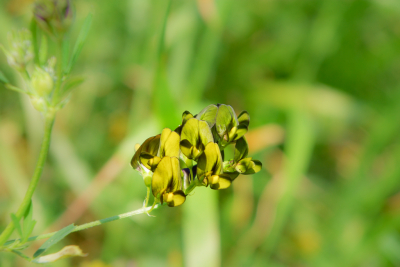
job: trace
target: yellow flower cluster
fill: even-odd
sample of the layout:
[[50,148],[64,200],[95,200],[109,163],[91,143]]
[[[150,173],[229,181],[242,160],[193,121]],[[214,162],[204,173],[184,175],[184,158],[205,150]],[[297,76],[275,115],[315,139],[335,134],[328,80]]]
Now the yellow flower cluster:
[[[229,187],[234,179],[240,174],[253,174],[259,172],[262,166],[261,162],[248,157],[248,146],[244,135],[248,130],[250,118],[248,113],[244,110],[238,117],[231,106],[222,104],[210,105],[194,116],[186,110],[182,116],[182,124],[173,131],[165,127],[161,134],[149,138],[141,145],[137,145],[135,153],[131,161],[132,167],[141,173],[148,188],[150,188],[156,203],[166,203],[171,207],[178,206],[184,203],[188,194],[197,186],[209,186],[213,189],[224,189]],[[224,162],[224,149],[231,144],[235,145],[234,158]]]

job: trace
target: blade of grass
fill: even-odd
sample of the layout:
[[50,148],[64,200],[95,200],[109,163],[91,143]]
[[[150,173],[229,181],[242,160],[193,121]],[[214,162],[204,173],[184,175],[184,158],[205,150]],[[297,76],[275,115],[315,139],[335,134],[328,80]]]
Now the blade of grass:
[[[92,21],[93,15],[89,14],[86,18],[83,24],[80,32],[77,39],[73,50],[71,59],[67,68],[65,71],[65,74],[69,74],[71,71],[82,49],[88,34]],[[67,61],[67,58],[63,59]],[[63,52],[65,53],[65,49],[63,49],[64,51]]]
[[276,215],[270,233],[262,247],[262,250],[266,252],[270,257],[276,248],[278,241],[282,234],[282,231],[287,222],[289,214],[295,202],[295,192],[307,170],[315,141],[315,135],[312,117],[301,110],[293,110],[289,115],[289,123],[287,133],[287,140],[285,144],[285,148],[287,156],[286,161],[284,164],[285,182],[283,192],[278,200]]

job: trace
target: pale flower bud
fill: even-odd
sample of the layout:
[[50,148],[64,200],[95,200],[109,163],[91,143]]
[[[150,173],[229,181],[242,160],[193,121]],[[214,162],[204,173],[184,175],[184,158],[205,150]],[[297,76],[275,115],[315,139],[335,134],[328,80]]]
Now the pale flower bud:
[[34,92],[35,93],[39,96],[46,96],[50,94],[53,89],[53,85],[54,85],[53,79],[50,74],[41,68],[37,66],[36,66],[31,78],[31,86]]
[[33,60],[34,56],[32,43],[31,38],[31,34],[28,30],[24,29],[24,30],[17,31],[9,33],[8,37],[9,41],[9,50],[6,50],[4,47],[0,46],[5,54],[7,58],[8,64],[12,67],[21,72],[26,70],[26,66]]
[[43,98],[35,96],[32,96],[31,98],[31,102],[34,108],[40,112],[44,112],[46,110],[47,106],[46,102]]

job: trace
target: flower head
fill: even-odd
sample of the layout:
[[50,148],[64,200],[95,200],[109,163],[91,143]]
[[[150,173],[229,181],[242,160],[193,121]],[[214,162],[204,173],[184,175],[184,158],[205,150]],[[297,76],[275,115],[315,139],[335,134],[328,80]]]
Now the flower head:
[[[146,185],[150,188],[156,203],[167,203],[170,207],[178,206],[184,203],[188,194],[197,186],[208,186],[212,189],[224,189],[229,187],[239,174],[252,174],[261,171],[261,162],[248,157],[248,146],[244,135],[248,129],[250,119],[248,114],[245,110],[237,117],[232,107],[228,105],[219,104],[208,106],[195,116],[186,110],[182,116],[182,124],[173,131],[166,128],[158,135],[147,139],[142,145],[138,146],[131,162],[133,168],[139,171],[145,178]],[[235,144],[234,158],[224,162],[223,149],[230,144]]]

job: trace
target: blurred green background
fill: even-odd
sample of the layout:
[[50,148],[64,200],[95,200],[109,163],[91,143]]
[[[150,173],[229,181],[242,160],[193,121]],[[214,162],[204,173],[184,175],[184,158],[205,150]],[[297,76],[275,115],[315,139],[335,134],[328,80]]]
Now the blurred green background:
[[[48,162],[33,201],[35,218],[38,222],[34,235],[56,230],[73,222],[79,224],[140,208],[146,192],[142,179],[129,165],[134,145],[168,127],[173,129],[180,124],[181,113],[186,110],[196,113],[210,103],[225,103],[233,106],[237,113],[246,109],[251,115],[250,131],[247,135],[252,156],[263,161],[264,169],[255,175],[239,177],[228,190],[218,191],[199,187],[182,207],[157,209],[152,217],[141,215],[72,234],[49,252],[55,252],[64,245],[76,244],[89,254],[86,258],[67,259],[48,265],[90,267],[133,266],[400,266],[400,4],[398,0],[251,0],[172,0],[167,19],[164,48],[160,50],[159,45],[168,4],[167,0],[130,0],[108,1],[83,0],[75,2],[76,16],[72,32],[75,37],[86,14],[95,13],[92,28],[74,72],[88,78],[73,94],[69,103],[57,116]],[[42,119],[25,97],[0,87],[0,225],[3,229],[23,197],[35,164],[42,135]],[[0,0],[0,43],[7,45],[7,31],[27,27],[31,16],[30,0]],[[13,254],[0,253],[0,266],[32,266]],[[0,54],[0,69],[17,84],[18,78]],[[30,256],[43,241],[39,241],[25,251]]]

